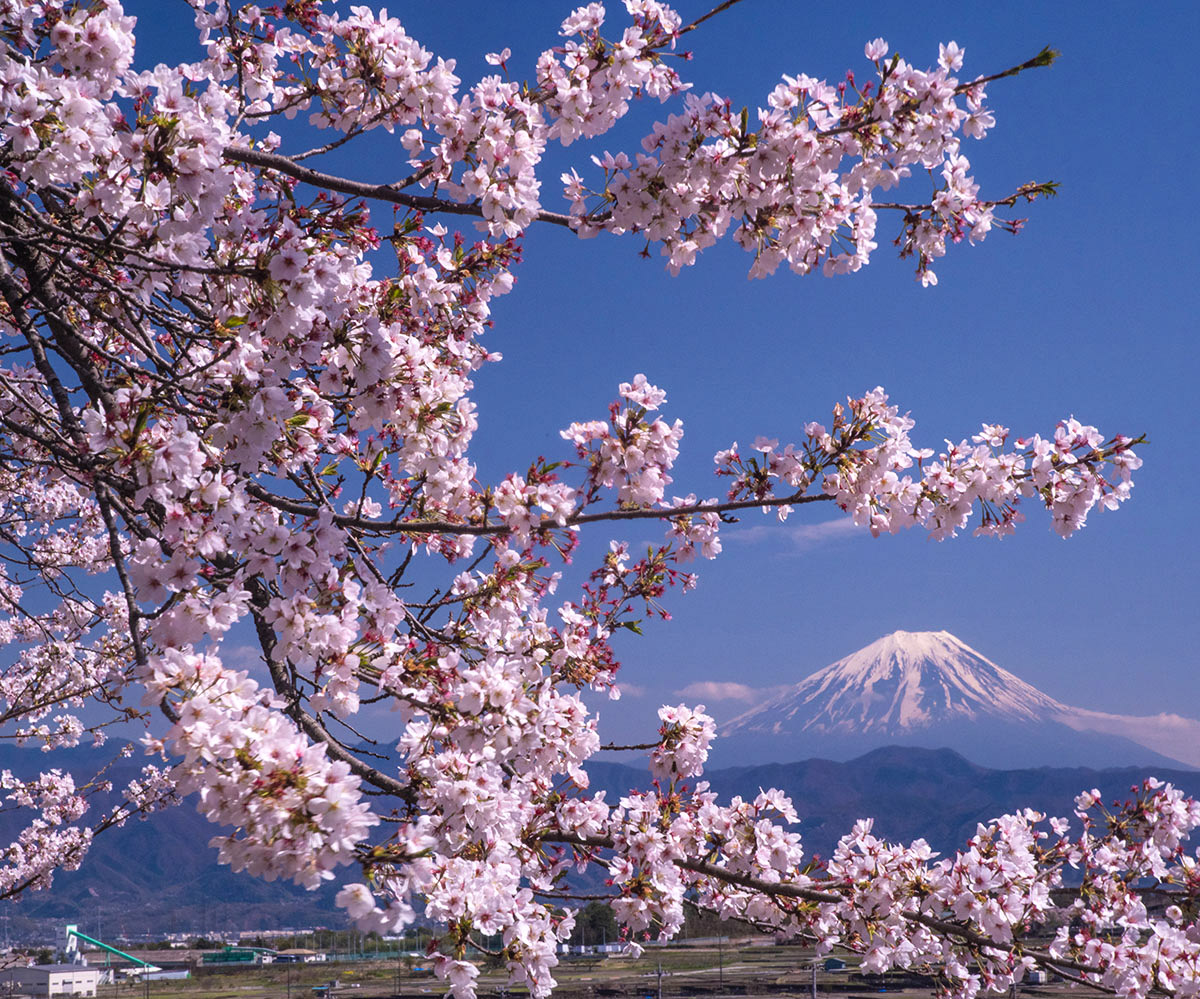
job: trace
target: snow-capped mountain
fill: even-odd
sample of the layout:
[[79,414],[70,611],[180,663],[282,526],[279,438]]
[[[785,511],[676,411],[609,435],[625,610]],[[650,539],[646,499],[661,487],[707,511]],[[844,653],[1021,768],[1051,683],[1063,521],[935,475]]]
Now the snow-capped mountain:
[[897,631],[816,672],[723,725],[720,730],[724,747],[753,747],[777,760],[800,753],[844,759],[888,742],[953,748],[982,764],[1001,760],[1005,765],[1076,764],[1099,766],[1134,763],[1170,763],[1200,766],[1200,722],[1170,714],[1140,718],[1102,713],[1062,704],[985,657],[948,632],[915,632]]
[[789,729],[826,733],[873,733],[900,735],[950,720],[996,718],[1025,723],[1060,715],[1066,710],[1063,705],[987,659],[948,632],[915,632],[897,631],[812,674],[780,696],[729,722],[728,731],[778,732]]

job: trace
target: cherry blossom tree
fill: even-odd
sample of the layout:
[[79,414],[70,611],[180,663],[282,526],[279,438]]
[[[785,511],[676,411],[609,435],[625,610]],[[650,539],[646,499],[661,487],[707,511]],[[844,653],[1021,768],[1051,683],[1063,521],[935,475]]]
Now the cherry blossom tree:
[[[397,930],[419,910],[448,928],[433,947],[437,970],[459,997],[473,995],[472,956],[497,934],[512,982],[550,992],[557,944],[572,932],[569,901],[575,868],[601,868],[629,948],[681,926],[684,902],[862,957],[866,968],[936,967],[947,988],[962,995],[1006,987],[1034,966],[1122,994],[1196,992],[1200,874],[1182,847],[1200,806],[1152,780],[1124,810],[1107,812],[1094,791],[1077,799],[1076,822],[1024,812],[984,826],[956,857],[935,858],[925,844],[886,845],[860,822],[821,866],[807,859],[791,802],[775,791],[719,803],[701,780],[713,722],[699,707],[661,709],[659,736],[646,746],[655,790],[611,801],[588,790],[587,762],[603,748],[585,691],[616,695],[616,634],[654,615],[695,558],[719,554],[721,523],[747,511],[835,503],[873,535],[923,526],[936,537],[1007,534],[1034,507],[1060,535],[1129,497],[1137,441],[1067,419],[1048,434],[1014,437],[999,424],[938,452],[913,442],[913,424],[880,388],[835,406],[827,423],[808,422],[781,448],[774,440],[716,455],[723,497],[674,485],[683,424],[661,415],[667,393],[632,371],[608,411],[562,429],[562,451],[492,482],[478,476],[470,448],[477,425],[471,378],[497,356],[489,350],[490,301],[511,289],[524,233],[535,225],[630,236],[677,272],[721,238],[749,252],[751,274],[848,275],[875,251],[879,220],[892,215],[902,255],[931,286],[946,247],[1016,228],[1010,209],[1054,190],[1033,184],[984,198],[963,149],[994,124],[985,94],[992,81],[1050,64],[1054,53],[982,77],[963,74],[964,50],[942,44],[930,69],[868,42],[863,71],[835,83],[785,75],[755,113],[703,92],[677,73],[688,37],[735,0],[689,23],[657,0],[576,9],[517,83],[507,50],[486,57],[495,72],[466,82],[452,62],[428,53],[397,19],[291,0],[280,7],[195,1],[195,62],[135,69],[135,22],[115,0],[0,0],[0,635],[8,650],[0,680],[4,735],[50,748],[101,739],[112,724],[141,723],[154,762],[110,809],[89,800],[107,785],[57,771],[0,780],[29,825],[4,853],[0,892],[11,897],[83,862],[92,835],[193,793],[204,815],[235,830],[217,839],[223,861],[265,879],[338,880],[338,903],[363,928]],[[561,177],[544,177],[548,146],[584,147],[620,122],[636,99],[670,106],[635,152],[583,154]],[[403,176],[379,186],[321,168],[352,143],[386,149]],[[397,766],[363,748],[355,717],[370,703],[391,706]],[[1137,891],[1147,881],[1178,886],[1179,903],[1153,918]],[[641,554],[621,539],[624,522],[658,523],[662,539]],[[225,660],[231,636],[253,634],[262,668]],[[575,557],[594,566],[581,590],[561,593],[562,564]],[[1082,885],[1065,914],[1053,893],[1070,867]],[[894,202],[911,176],[933,177],[934,195]]]

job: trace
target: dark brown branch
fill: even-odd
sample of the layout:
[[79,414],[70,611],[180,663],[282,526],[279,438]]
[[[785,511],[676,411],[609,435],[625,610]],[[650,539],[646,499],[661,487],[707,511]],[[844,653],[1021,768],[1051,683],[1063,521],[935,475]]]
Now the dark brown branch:
[[[1074,970],[1082,974],[1101,974],[1103,969],[1054,956],[1047,951],[1022,948],[1018,943],[1008,944],[1000,943],[960,923],[944,920],[923,912],[903,912],[902,918],[949,936],[954,936],[973,946],[1003,953],[1015,952],[1032,957],[1045,966]],[[673,862],[680,868],[707,877],[775,897],[789,898],[821,904],[840,904],[850,901],[842,894],[784,883],[773,883],[702,861],[678,859]],[[603,836],[582,837],[560,832],[554,832],[541,838],[541,842],[559,843],[589,849],[614,849],[615,843],[611,837]]]
[[680,36],[694,30],[702,24],[739,3],[742,0],[726,0],[719,4],[708,12],[677,31],[675,35]]
[[[1021,199],[1032,201],[1041,196],[1055,196],[1059,185],[1055,182],[1031,182],[1020,186],[1016,191],[1004,198],[977,202],[976,204],[988,207],[1014,206]],[[914,216],[931,208],[930,204],[913,204],[882,202],[873,202],[870,207],[874,209],[880,209],[902,211],[909,215]]]
[[583,893],[564,891],[555,891],[539,889],[532,889],[534,894],[551,899],[565,899],[583,901],[613,901],[621,896],[611,893]]
[[700,861],[690,861],[682,859],[674,862],[681,868],[704,876],[766,894],[818,903],[842,903],[847,900],[841,895],[789,884],[774,884],[746,875],[736,873],[715,865]]
[[[598,522],[640,520],[668,520],[681,516],[752,509],[766,509],[824,501],[832,501],[834,497],[827,494],[798,494],[785,497],[772,497],[715,503],[699,503],[681,507],[652,509],[614,510],[591,514],[579,514],[568,517],[561,523],[551,518],[543,519],[533,530],[551,530]],[[376,521],[341,514],[333,516],[333,522],[339,526],[386,534],[441,534],[483,536],[497,536],[512,533],[512,528],[505,524],[491,523],[475,524],[444,521],[404,521],[400,520]],[[297,516],[315,517],[320,513],[316,507],[274,494],[250,480],[244,485],[249,495],[278,509]]]
[[[96,250],[99,256],[114,252],[137,259],[141,267],[150,270],[166,272],[183,271],[221,276],[239,273],[251,273],[248,269],[238,269],[233,267],[209,266],[165,261],[126,244],[114,242],[115,230],[109,238],[99,239],[71,229],[66,229],[46,220],[45,216],[14,195],[14,199],[26,209],[22,216],[23,220],[35,226],[44,234],[57,236],[69,243],[82,244]],[[39,242],[39,238],[30,235],[8,234],[0,241],[15,245]]]
[[[465,204],[441,198],[406,193],[393,185],[364,183],[317,171],[299,164],[287,156],[241,147],[230,146],[223,151],[224,158],[231,161],[273,170],[314,186],[355,197],[388,202],[424,212],[454,214],[484,218],[484,213],[479,203]],[[570,228],[574,220],[571,216],[555,212],[539,211],[535,219]]]
[[297,707],[293,715],[294,719],[301,729],[313,740],[324,744],[330,757],[347,764],[352,772],[363,780],[381,791],[398,797],[406,801],[412,800],[413,789],[403,782],[391,777],[366,763],[350,752],[314,717]]
[[1000,72],[993,74],[979,77],[971,81],[959,84],[955,89],[955,93],[964,93],[977,86],[1005,78],[1014,76],[1031,69],[1049,67],[1061,56],[1061,52],[1046,46],[1035,56],[1023,63]]
[[[963,94],[976,87],[997,80],[1017,75],[1030,69],[1050,66],[1061,53],[1046,46],[1035,56],[1023,63],[995,74],[979,77],[971,81],[958,84],[954,90],[954,94]],[[860,131],[882,123],[884,119],[871,118],[832,127],[815,133],[820,137],[832,136],[849,132]],[[898,113],[915,110],[919,105],[915,100],[910,99],[893,113],[892,118]]]
[[315,718],[302,709],[298,694],[282,663],[274,654],[276,637],[273,629],[265,618],[264,611],[270,600],[270,594],[264,582],[257,577],[248,581],[247,587],[251,595],[251,613],[262,653],[276,691],[287,701],[284,711],[304,733],[315,741],[325,744],[329,756],[346,764],[354,774],[381,791],[408,800],[412,792],[408,785],[385,774],[361,760],[347,749]]

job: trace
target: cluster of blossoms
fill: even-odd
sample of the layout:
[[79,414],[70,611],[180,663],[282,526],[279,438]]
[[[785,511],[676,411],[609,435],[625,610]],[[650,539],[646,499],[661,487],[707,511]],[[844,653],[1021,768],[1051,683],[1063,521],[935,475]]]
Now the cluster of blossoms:
[[560,435],[576,445],[578,455],[588,466],[587,496],[594,499],[602,490],[616,488],[618,504],[634,507],[653,505],[661,501],[667,487],[673,480],[668,473],[679,453],[679,444],[683,434],[681,420],[669,425],[659,417],[648,423],[644,419],[647,413],[656,410],[666,400],[666,393],[647,382],[644,375],[638,374],[632,383],[621,383],[619,393],[628,404],[623,410],[616,402],[612,405],[609,422],[595,420],[584,423],[574,423]]
[[656,778],[668,780],[701,775],[708,755],[708,748],[715,734],[713,719],[704,714],[704,704],[692,708],[682,704],[675,706],[663,706],[658,713],[661,722],[659,743],[651,753],[650,768]]
[[[575,170],[562,176],[576,226],[586,233],[601,230],[639,233],[660,244],[673,272],[694,263],[696,255],[732,230],[732,237],[755,256],[751,276],[769,276],[784,262],[796,273],[846,274],[862,268],[876,247],[877,207],[905,208],[904,254],[915,254],[922,283],[937,284],[930,262],[944,254],[947,242],[983,240],[994,225],[1014,226],[995,216],[996,202],[982,201],[960,148],[962,136],[982,139],[995,121],[984,105],[986,80],[962,82],[952,74],[962,68],[964,51],[954,43],[942,45],[937,68],[925,72],[889,54],[887,43],[877,38],[864,49],[878,77],[858,88],[852,73],[838,86],[806,76],[785,77],[758,112],[756,130],[747,111],[714,93],[686,95],[684,111],[654,126],[633,162],[625,153],[592,158],[605,171],[603,188],[593,193]],[[875,191],[894,188],[915,169],[931,171],[941,167],[943,184],[926,206],[876,204]],[[1054,188],[1030,184],[1019,193],[1030,199]]]
[[197,807],[216,825],[237,825],[236,832],[217,838],[222,862],[255,875],[270,877],[282,869],[297,882],[314,889],[335,868],[351,861],[356,847],[379,821],[359,795],[360,778],[351,774],[347,763],[328,759],[326,744],[310,742],[281,710],[278,696],[261,689],[245,672],[232,672],[214,657],[169,648],[160,655],[151,655],[142,679],[148,702],[176,699],[169,711],[177,718],[165,737],[166,749],[181,759],[172,772],[177,793],[197,792]]
[[[985,533],[1011,530],[1020,498],[1040,498],[1064,535],[1128,496],[1134,443],[1070,421],[1005,453],[1006,430],[993,426],[937,458],[909,443],[910,424],[878,390],[835,410],[831,429],[809,424],[803,445],[718,454],[717,472],[733,480],[728,500],[668,497],[683,427],[658,415],[667,395],[640,375],[621,385],[606,420],[577,421],[561,434],[575,451],[484,484],[471,457],[474,372],[497,356],[483,345],[493,299],[511,290],[523,232],[536,221],[593,233],[636,231],[678,268],[727,232],[756,256],[752,271],[857,271],[872,252],[879,210],[903,212],[902,246],[926,281],[946,245],[1005,224],[978,194],[959,144],[991,127],[982,80],[960,81],[962,49],[943,45],[936,68],[921,72],[873,41],[866,48],[877,79],[861,87],[785,76],[753,128],[720,97],[688,95],[636,155],[597,155],[602,181],[595,195],[569,173],[567,214],[544,209],[538,172],[546,147],[602,136],[641,98],[680,99],[689,88],[662,60],[693,27],[656,0],[628,0],[615,42],[600,3],[575,10],[525,86],[506,79],[508,51],[487,60],[503,70],[469,86],[386,15],[292,0],[282,9],[194,1],[200,57],[186,65],[135,69],[134,21],[115,0],[0,2],[0,639],[11,654],[0,676],[3,734],[59,748],[136,718],[169,768],[149,767],[100,818],[70,777],[53,771],[0,784],[34,819],[3,854],[0,895],[47,884],[53,868],[80,864],[94,832],[192,793],[205,815],[238,831],[216,839],[225,861],[265,878],[340,882],[338,902],[362,927],[391,932],[423,912],[447,927],[432,956],[457,996],[472,995],[480,937],[500,935],[510,980],[544,996],[573,917],[557,904],[573,864],[604,864],[628,936],[678,929],[685,900],[794,935],[862,951],[874,967],[934,962],[962,995],[1013,980],[1032,963],[1067,969],[1123,993],[1193,987],[1197,933],[1178,915],[1152,922],[1130,887],[1141,876],[1200,890],[1196,864],[1179,853],[1197,808],[1160,787],[1079,840],[1046,840],[1029,813],[997,822],[952,861],[934,861],[922,845],[888,846],[857,826],[823,872],[807,869],[791,803],[776,791],[722,805],[699,783],[714,725],[701,709],[666,707],[651,760],[657,787],[614,803],[588,789],[587,763],[602,745],[586,691],[617,693],[614,634],[666,613],[663,594],[694,579],[681,565],[720,553],[720,520],[731,511],[835,501],[876,534],[916,523],[947,537],[981,509]],[[657,520],[666,536],[638,557],[614,539],[577,594],[561,599],[555,559],[576,555],[585,525]],[[1064,863],[1084,869],[1088,916],[1045,953],[1022,948],[1019,930],[1045,918]],[[392,185],[371,185],[310,167],[377,129],[412,171]],[[392,705],[398,765],[361,750],[354,725],[367,700]],[[872,199],[919,167],[942,179],[928,202],[885,206]],[[473,242],[429,216],[474,216],[481,237]],[[334,137],[308,150],[294,117]],[[383,237],[372,220],[382,202],[393,232]],[[253,665],[241,660],[246,635],[257,643]]]
[[1018,507],[1023,498],[1037,498],[1050,512],[1054,529],[1065,538],[1084,526],[1092,508],[1115,509],[1130,496],[1132,472],[1142,464],[1132,447],[1137,441],[1119,434],[1107,442],[1097,429],[1072,419],[1061,422],[1050,440],[1037,435],[1016,442],[1021,451],[1003,451],[1010,432],[1004,426],[985,424],[981,432],[935,456],[932,449],[914,447],[909,435],[915,422],[892,405],[882,387],[877,389],[834,409],[832,431],[815,422],[805,426],[806,442],[778,449],[778,440],[757,439],[753,449],[757,456],[743,459],[736,445],[716,455],[717,474],[731,477],[730,500],[751,497],[758,505],[776,507],[782,520],[791,512],[791,503],[810,495],[809,488],[819,480],[822,492],[876,536],[918,525],[927,527],[936,540],[952,537],[968,525],[976,510],[983,511],[976,535],[1005,536],[1024,518]]
[[[930,966],[938,968],[942,987],[958,995],[1005,991],[1036,967],[1053,967],[1061,974],[1127,997],[1159,990],[1187,996],[1200,993],[1200,933],[1183,918],[1183,906],[1195,901],[1196,861],[1181,845],[1200,824],[1200,806],[1170,786],[1148,778],[1116,811],[1105,811],[1094,792],[1079,796],[1076,813],[1083,831],[1073,838],[1070,821],[1027,810],[981,825],[966,847],[951,857],[938,858],[922,840],[903,847],[874,837],[870,820],[860,821],[840,842],[818,877],[805,855],[799,835],[786,829],[797,817],[789,799],[774,789],[721,807],[702,783],[687,799],[677,794],[631,795],[614,811],[608,837],[576,838],[576,851],[595,850],[600,843],[618,853],[610,868],[622,897],[614,909],[630,929],[679,924],[683,897],[780,934],[810,939],[821,953],[839,945],[860,952],[863,967],[874,972]],[[1180,904],[1169,904],[1163,917],[1151,914],[1134,888],[1141,877],[1176,888]],[[1062,921],[1047,948],[1026,941],[1031,932],[1054,918]],[[1073,897],[1065,907],[1053,901],[1055,892]]]

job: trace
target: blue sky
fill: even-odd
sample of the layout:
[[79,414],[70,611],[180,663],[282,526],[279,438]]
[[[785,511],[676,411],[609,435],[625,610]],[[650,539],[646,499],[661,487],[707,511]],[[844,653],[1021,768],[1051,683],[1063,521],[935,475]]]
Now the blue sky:
[[[1000,542],[965,537],[937,545],[918,533],[876,540],[829,525],[838,511],[823,505],[802,510],[784,526],[756,515],[725,531],[722,558],[702,565],[698,590],[668,599],[675,620],[623,641],[618,649],[637,694],[603,713],[606,734],[625,739],[651,728],[655,707],[691,681],[733,681],[763,687],[791,682],[893,630],[945,629],[1061,701],[1099,710],[1143,714],[1167,710],[1200,718],[1200,674],[1195,642],[1198,538],[1194,509],[1200,476],[1188,450],[1197,393],[1197,212],[1192,190],[1200,144],[1192,101],[1195,72],[1191,40],[1200,36],[1197,5],[864,3],[826,8],[780,0],[746,0],[687,40],[696,57],[682,68],[685,78],[755,109],[784,72],[838,79],[848,67],[864,74],[863,42],[881,35],[911,63],[932,65],[940,42],[955,40],[967,50],[963,75],[1006,69],[1050,44],[1064,53],[1056,66],[992,85],[988,97],[998,123],[988,139],[965,147],[985,195],[1002,196],[1031,179],[1061,182],[1060,197],[1021,210],[1031,221],[1017,238],[995,231],[982,246],[954,248],[938,266],[939,287],[923,290],[888,247],[899,226],[884,218],[876,257],[866,271],[850,277],[745,279],[751,258],[732,245],[713,249],[676,279],[630,239],[579,240],[557,229],[530,233],[515,292],[497,303],[490,345],[506,357],[477,378],[481,425],[475,457],[483,474],[495,476],[540,454],[566,455],[557,432],[573,420],[601,416],[618,383],[641,371],[668,391],[667,417],[682,417],[687,434],[673,492],[716,495],[722,486],[711,474],[713,451],[762,435],[797,440],[805,421],[824,418],[835,401],[880,384],[918,421],[914,439],[931,447],[972,434],[981,422],[1003,422],[1019,434],[1049,431],[1069,414],[1111,432],[1150,435],[1133,500],[1115,514],[1094,515],[1086,531],[1064,543],[1035,511],[1014,537]],[[389,4],[411,33],[437,54],[458,59],[458,74],[469,81],[489,71],[482,54],[510,46],[512,74],[525,77],[571,5],[463,2]],[[556,207],[558,164],[587,166],[591,151],[633,149],[658,106],[640,108],[631,130],[555,153],[544,187],[548,207]],[[335,167],[365,179],[390,180],[404,171],[399,141],[379,132]],[[179,35],[156,0],[127,3],[149,32],[140,62],[154,46],[179,54]],[[605,547],[613,531],[593,531],[580,561]],[[688,1],[677,7],[690,20],[711,5]],[[709,702],[719,718],[741,706]]]

